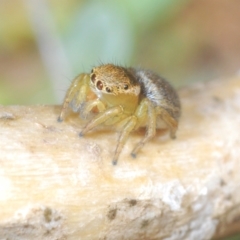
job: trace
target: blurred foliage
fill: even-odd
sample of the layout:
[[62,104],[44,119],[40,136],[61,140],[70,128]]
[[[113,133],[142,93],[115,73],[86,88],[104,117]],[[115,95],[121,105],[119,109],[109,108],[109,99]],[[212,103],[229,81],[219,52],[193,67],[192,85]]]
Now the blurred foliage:
[[193,81],[205,80],[235,73],[240,67],[240,35],[239,31],[240,13],[240,1],[210,0],[199,1],[187,0],[118,0],[114,1],[108,0],[51,0],[15,0],[13,5],[12,1],[2,0],[0,4],[0,103],[5,104],[48,103],[60,103],[71,79],[80,72],[89,71],[92,67],[101,63],[111,62],[126,66],[139,66],[151,69],[163,75],[178,87]]
[[[42,6],[35,0],[36,10],[32,9],[29,0],[22,1],[18,0],[13,4],[7,1],[0,2],[0,12],[2,21],[0,23],[0,99],[2,104],[25,103],[52,103],[56,102],[54,91],[61,91],[62,96],[70,81],[75,75],[82,71],[89,71],[92,66],[104,62],[112,62],[125,65],[132,64],[134,57],[134,51],[136,51],[138,39],[142,32],[152,24],[158,16],[163,20],[169,17],[171,11],[186,1],[166,0],[158,1],[154,0],[151,4],[146,0],[139,2],[134,0],[128,1],[67,1],[61,1],[61,5],[57,0],[44,1]],[[64,66],[60,64],[56,65],[56,69],[51,71],[61,71],[59,79],[55,79],[49,70],[45,66],[51,64],[41,55],[48,54],[54,54],[54,51],[50,52],[41,52],[41,37],[47,37],[49,32],[36,25],[39,17],[43,24],[42,28],[53,25],[54,29],[53,44],[60,39],[64,51],[68,62],[72,70],[65,75]],[[51,14],[50,19],[46,10]],[[52,90],[48,83],[52,83]],[[56,61],[59,56],[55,55]],[[62,82],[65,82],[64,88]]]
[[240,235],[238,235],[225,239],[228,240],[240,240]]

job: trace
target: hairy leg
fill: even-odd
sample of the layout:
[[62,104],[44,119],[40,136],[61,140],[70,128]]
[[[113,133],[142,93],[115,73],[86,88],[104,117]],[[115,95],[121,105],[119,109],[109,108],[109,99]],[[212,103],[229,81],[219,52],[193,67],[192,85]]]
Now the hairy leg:
[[[151,102],[147,100],[142,100],[145,102],[141,103],[144,105],[144,108],[141,108],[145,111],[141,111],[137,112],[137,115],[140,122],[141,120],[141,119],[146,117],[146,113],[147,115],[147,128],[146,133],[143,139],[136,145],[131,154],[133,158],[134,157],[135,158],[140,149],[144,146],[145,143],[149,141],[155,136],[156,132],[156,113],[154,108]],[[147,108],[147,112],[146,110]]]
[[95,106],[98,110],[98,112],[102,112],[106,110],[106,108],[104,104],[98,99],[97,99],[95,100],[94,100],[86,102],[81,110],[81,116],[85,118],[86,118],[90,111],[91,112]]
[[88,74],[81,74],[75,78],[72,83],[66,94],[63,105],[61,111],[59,118],[58,116],[58,121],[60,122],[65,118],[68,107],[69,107],[70,104],[73,110],[74,111],[78,111],[81,105],[86,99],[87,94],[90,88],[89,87],[89,83],[90,79]]
[[168,126],[170,133],[170,137],[173,139],[177,138],[176,137],[176,133],[178,126],[178,122],[172,117],[171,116],[166,110],[162,108],[158,108],[157,113],[162,119],[166,124]]
[[145,136],[139,144],[137,144],[137,145],[132,152],[132,156],[134,156],[135,157],[137,153],[145,143],[151,139],[155,134],[156,130],[156,117],[155,113],[154,108],[151,103],[148,99],[143,99],[140,104],[136,110],[134,115],[130,116],[126,119],[122,120],[125,124],[119,136],[117,147],[115,151],[114,157],[113,160],[113,165],[116,165],[118,160],[119,155],[121,152],[126,142],[131,131],[138,128],[138,126],[146,120],[147,117],[148,121],[148,125],[147,132]]
[[[133,115],[129,117],[128,116],[128,120],[124,126],[119,136],[119,137],[116,149],[114,154],[113,161],[112,160],[113,165],[116,165],[118,160],[119,154],[121,153],[122,149],[126,142],[128,138],[130,132],[135,128],[137,121],[137,117]],[[124,121],[126,121],[125,118]]]
[[98,114],[91,120],[89,122],[82,130],[79,135],[79,136],[83,136],[84,135],[89,131],[99,125],[103,123],[109,119],[114,117],[121,113],[122,113],[123,110],[121,106],[117,106],[108,109]]

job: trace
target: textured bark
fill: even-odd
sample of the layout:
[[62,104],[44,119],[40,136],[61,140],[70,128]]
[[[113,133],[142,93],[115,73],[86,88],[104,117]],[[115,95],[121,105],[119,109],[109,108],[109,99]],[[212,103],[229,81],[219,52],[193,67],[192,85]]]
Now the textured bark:
[[239,230],[240,225],[240,77],[230,79],[199,83],[179,90],[182,106],[182,115],[176,140],[171,140],[167,134],[158,133],[157,137],[145,146],[135,160],[130,157],[130,151],[143,135],[142,130],[131,135],[121,155],[117,166],[112,166],[112,156],[117,140],[117,133],[106,128],[88,134],[83,138],[79,138],[78,134],[83,124],[76,115],[72,114],[62,123],[57,122],[60,106],[0,106],[0,235],[0,239],[59,239],[104,239],[108,240],[129,239],[159,239],[178,240],[182,239],[195,240],[216,238]]

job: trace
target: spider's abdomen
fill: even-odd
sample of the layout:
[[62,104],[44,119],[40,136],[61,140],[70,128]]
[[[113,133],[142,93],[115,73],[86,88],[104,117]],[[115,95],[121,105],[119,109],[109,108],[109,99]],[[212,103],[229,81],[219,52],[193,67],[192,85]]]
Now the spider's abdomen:
[[141,93],[140,93],[142,98],[147,97],[156,107],[158,106],[163,108],[168,111],[171,116],[175,119],[178,120],[180,116],[181,112],[181,108],[179,99],[177,94],[175,90],[170,84],[170,83],[155,73],[149,70],[139,69],[131,69],[141,86]]

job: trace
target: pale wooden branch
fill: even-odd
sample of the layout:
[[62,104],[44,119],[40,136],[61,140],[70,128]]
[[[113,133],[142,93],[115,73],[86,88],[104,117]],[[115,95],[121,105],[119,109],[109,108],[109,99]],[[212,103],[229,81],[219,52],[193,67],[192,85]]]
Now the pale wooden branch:
[[163,136],[159,133],[155,139],[144,147],[136,159],[130,158],[129,153],[142,136],[143,132],[132,134],[121,155],[117,166],[112,166],[111,160],[117,139],[117,132],[102,130],[82,138],[78,136],[83,123],[79,121],[76,115],[71,115],[66,122],[58,123],[57,118],[60,110],[60,106],[0,106],[0,220],[0,239],[59,239],[103,239],[110,240],[127,239],[131,240],[143,239],[196,240],[216,238],[230,233],[233,225],[238,231],[240,227],[240,87],[240,77],[214,81],[192,85],[179,91],[182,104],[182,115],[176,141],[170,140],[167,134]]

